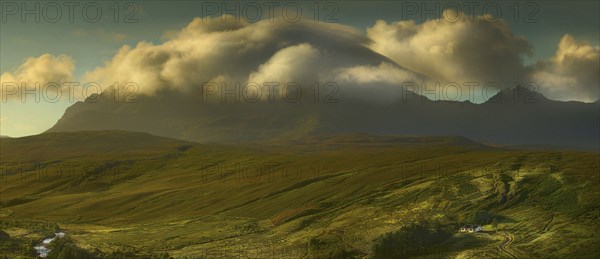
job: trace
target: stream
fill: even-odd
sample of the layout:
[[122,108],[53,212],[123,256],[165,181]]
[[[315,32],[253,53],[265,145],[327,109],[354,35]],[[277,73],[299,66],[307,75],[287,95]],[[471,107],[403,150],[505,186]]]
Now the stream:
[[40,245],[34,247],[35,251],[36,250],[39,257],[46,257],[51,250],[47,247],[51,242],[57,238],[61,238],[65,236],[65,233],[61,232],[54,233],[55,236],[53,237],[44,239]]

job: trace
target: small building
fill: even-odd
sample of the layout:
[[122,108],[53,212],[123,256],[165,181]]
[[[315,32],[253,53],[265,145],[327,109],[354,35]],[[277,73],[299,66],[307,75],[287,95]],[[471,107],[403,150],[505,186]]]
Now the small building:
[[462,232],[467,232],[469,233],[478,232],[482,231],[482,227],[479,225],[465,225],[461,227],[459,231]]

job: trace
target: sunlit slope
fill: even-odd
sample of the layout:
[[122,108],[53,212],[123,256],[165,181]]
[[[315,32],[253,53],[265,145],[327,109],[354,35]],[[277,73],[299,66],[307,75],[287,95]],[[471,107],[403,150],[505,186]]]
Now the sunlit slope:
[[510,247],[512,253],[521,256],[532,255],[541,256],[566,255],[597,256],[599,208],[598,154],[579,152],[551,152],[496,149],[458,137],[382,137],[355,135],[308,139],[291,144],[272,146],[253,145],[243,146],[203,145],[129,132],[81,132],[48,134],[30,138],[2,140],[3,179],[1,188],[2,220],[41,220],[59,223],[82,247],[106,250],[133,246],[145,251],[166,250],[172,255],[228,255],[261,256],[272,247],[285,248],[290,257],[340,255],[369,256],[374,241],[384,234],[411,223],[435,222],[451,229],[473,221],[472,213],[483,212],[495,219],[495,226],[486,225],[490,233],[473,237],[454,236],[432,251],[422,252],[446,257],[484,255],[499,257],[506,256],[497,247],[503,240],[497,228],[515,237]]

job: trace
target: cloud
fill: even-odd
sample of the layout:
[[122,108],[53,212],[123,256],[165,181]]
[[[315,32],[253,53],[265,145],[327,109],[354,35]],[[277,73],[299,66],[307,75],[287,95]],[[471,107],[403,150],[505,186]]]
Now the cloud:
[[538,62],[531,76],[533,81],[540,86],[540,90],[549,98],[561,100],[578,100],[591,102],[597,100],[600,96],[600,78],[599,74],[600,68],[600,46],[592,46],[590,43],[576,40],[573,36],[566,34],[561,39],[556,52],[554,56],[548,60]]
[[[198,92],[206,81],[232,84],[250,82],[261,84],[269,82],[283,83],[293,81],[304,85],[332,81],[338,84],[343,92],[357,94],[368,99],[370,95],[381,96],[391,99],[401,93],[401,84],[408,81],[424,82],[429,86],[434,83],[478,83],[482,86],[488,83],[497,83],[505,87],[535,79],[551,98],[585,100],[597,97],[598,78],[593,71],[597,66],[597,49],[567,38],[562,40],[556,57],[533,66],[525,66],[521,58],[532,53],[532,46],[525,38],[514,35],[505,21],[484,16],[457,15],[454,10],[445,10],[444,17],[462,17],[458,20],[447,19],[431,20],[418,24],[413,21],[401,21],[389,23],[379,20],[365,32],[352,27],[339,24],[318,23],[302,20],[296,23],[287,23],[281,20],[250,23],[245,21],[237,22],[232,17],[196,18],[179,31],[169,31],[167,40],[160,44],[141,42],[134,46],[125,45],[104,65],[85,74],[84,81],[93,81],[105,85],[135,83],[139,88],[138,93],[152,95],[162,91]],[[475,96],[474,102],[485,101],[484,91],[480,88],[482,94],[466,94],[470,89],[461,89],[463,99]]]
[[267,62],[259,66],[258,71],[250,74],[248,82],[278,82],[282,83],[289,82],[297,82],[304,79],[312,77],[322,69],[323,65],[319,63],[320,55],[319,51],[307,43],[305,43],[284,48],[275,53]]
[[420,81],[417,75],[409,71],[399,68],[399,67],[386,62],[382,62],[377,66],[357,66],[339,69],[337,75],[336,81],[343,83],[372,84],[397,84],[403,82],[416,81]]
[[[50,54],[44,54],[38,57],[33,57],[29,58],[14,71],[10,72],[4,72],[0,77],[2,100],[13,99],[22,100],[24,85],[28,92],[33,90],[40,99],[42,94],[53,95],[47,98],[53,98],[57,92],[66,90],[63,83],[74,81],[73,70],[74,72],[74,63],[71,57],[64,55],[55,56]],[[34,97],[26,97],[30,100]],[[40,87],[35,87],[37,83]]]
[[388,57],[407,69],[426,75],[431,80],[441,82],[479,82],[483,84],[489,82],[496,82],[506,85],[525,79],[527,72],[521,60],[523,55],[531,54],[531,46],[524,38],[515,36],[511,31],[507,23],[501,20],[493,20],[488,16],[471,17],[464,15],[459,16],[452,10],[444,10],[443,17],[463,17],[455,22],[451,19],[429,20],[419,25],[413,21],[400,21],[389,23],[379,19],[373,27],[367,29],[368,36],[372,41],[369,45],[372,49]]
[[[161,44],[142,42],[133,47],[127,45],[121,48],[113,58],[103,66],[85,74],[86,81],[97,81],[105,84],[134,82],[138,85],[140,93],[152,95],[163,90],[175,90],[185,92],[197,91],[206,82],[216,81],[237,82],[254,82],[260,84],[267,82],[287,82],[292,81],[304,84],[310,84],[316,81],[335,80],[339,73],[347,73],[347,69],[364,66],[377,71],[382,63],[387,63],[385,69],[392,67],[407,74],[414,74],[405,70],[389,59],[368,48],[369,39],[360,31],[354,28],[338,24],[316,23],[312,21],[302,21],[295,23],[260,21],[255,23],[237,22],[232,18],[225,19],[217,18],[194,18],[182,31],[169,33],[170,39]],[[355,87],[349,83],[341,87]]]

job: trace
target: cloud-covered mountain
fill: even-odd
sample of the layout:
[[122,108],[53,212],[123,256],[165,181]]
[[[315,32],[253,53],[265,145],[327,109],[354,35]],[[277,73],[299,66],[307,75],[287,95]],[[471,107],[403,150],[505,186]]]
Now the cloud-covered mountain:
[[[347,25],[319,23],[304,20],[294,23],[279,21],[238,22],[232,17],[196,18],[181,30],[169,33],[171,38],[162,43],[141,42],[134,46],[123,46],[111,60],[83,76],[85,82],[97,82],[104,91],[70,107],[51,131],[72,131],[86,129],[116,129],[141,131],[159,135],[204,142],[266,141],[297,138],[310,134],[353,132],[432,135],[461,135],[479,141],[513,145],[540,144],[596,148],[598,141],[598,103],[562,102],[552,100],[598,100],[598,73],[599,47],[564,36],[554,57],[531,66],[524,65],[522,58],[532,52],[532,47],[525,38],[513,34],[506,22],[483,16],[471,20],[463,15],[463,19],[452,21],[445,19],[418,24],[413,21],[388,22],[378,21],[365,32]],[[2,80],[28,78],[42,70],[43,78],[71,78],[73,66],[69,57],[46,56],[30,60],[16,72],[2,74]],[[512,89],[516,82],[525,85],[533,78],[536,91],[516,90],[524,94],[515,97],[514,90],[505,90],[489,100],[500,89]],[[56,76],[39,66],[61,63],[65,65]],[[445,100],[454,90],[461,92],[454,102]],[[465,92],[464,84],[479,83],[471,92]],[[492,91],[480,89],[486,83],[493,83]],[[454,83],[459,89],[439,87],[438,83],[443,86]],[[106,89],[116,83],[122,88]],[[124,87],[133,82],[134,89]],[[449,10],[443,15],[453,15]]]
[[316,104],[308,102],[290,103],[285,102],[229,103],[205,103],[200,98],[174,91],[152,96],[144,96],[134,103],[114,102],[113,98],[101,98],[78,103],[70,107],[50,132],[113,129],[146,132],[157,135],[201,142],[237,143],[242,142],[264,142],[297,140],[308,136],[319,135],[359,133],[415,135],[452,135],[463,136],[480,142],[504,145],[536,145],[572,147],[597,150],[600,130],[598,103],[564,102],[549,100],[540,94],[521,87],[505,89],[483,104],[467,102],[433,101],[416,94],[409,94],[388,104],[378,104],[358,99],[341,99],[336,103],[322,103]]
[[359,91],[366,99],[370,95],[387,96],[389,92],[384,88],[362,87],[370,83],[390,85],[399,85],[402,81],[418,80],[421,76],[403,68],[390,59],[372,50],[367,46],[371,40],[358,30],[345,25],[318,23],[303,20],[295,23],[261,21],[256,23],[236,22],[233,17],[225,16],[214,18],[196,18],[169,40],[161,44],[142,42],[134,47],[124,46],[106,65],[88,73],[85,77],[87,81],[98,82],[102,85],[112,85],[115,81],[123,85],[131,81],[139,85],[139,93],[153,95],[162,90],[175,90],[186,93],[202,91],[202,87],[206,82],[225,83],[230,89],[237,83],[252,82],[261,85],[270,82],[284,83],[292,82],[308,87],[315,82],[336,82],[344,86],[346,91]]
[[[446,9],[442,17],[461,17],[456,20],[444,18],[418,24],[410,20],[389,23],[379,20],[365,32],[349,26],[302,20],[296,23],[266,20],[253,23],[237,21],[232,17],[196,18],[180,31],[172,32],[169,40],[160,44],[142,42],[133,47],[125,46],[105,65],[87,73],[84,77],[85,81],[98,82],[104,86],[134,82],[139,86],[140,93],[153,94],[160,90],[173,89],[185,92],[196,91],[206,82],[218,82],[232,85],[238,82],[296,82],[307,86],[317,81],[332,81],[344,86],[346,92],[352,92],[364,99],[387,97],[397,92],[389,89],[398,88],[407,81],[418,81],[433,85],[437,83],[477,84],[476,90],[481,92],[484,85],[491,83],[504,87],[518,83],[524,85],[531,82],[539,87],[539,91],[557,100],[577,100],[591,102],[599,99],[598,65],[600,61],[600,46],[594,46],[587,42],[578,41],[568,34],[561,39],[555,56],[531,66],[524,64],[523,59],[533,53],[533,47],[524,37],[515,35],[506,21],[486,16],[472,17]],[[457,100],[466,100],[468,95],[464,94]],[[477,97],[474,101],[483,102],[485,98]],[[444,90],[439,88],[434,90],[440,94]]]

